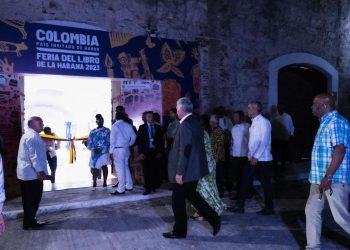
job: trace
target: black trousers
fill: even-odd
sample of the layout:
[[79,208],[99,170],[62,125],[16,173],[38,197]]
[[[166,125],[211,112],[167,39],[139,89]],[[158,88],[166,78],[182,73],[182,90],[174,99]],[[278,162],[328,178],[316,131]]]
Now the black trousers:
[[43,192],[43,182],[39,180],[35,180],[25,181],[20,180],[22,197],[22,203],[24,212],[23,225],[25,227],[29,226],[36,222],[35,216],[36,216],[42,196]]
[[49,167],[50,167],[52,180],[55,181],[55,175],[57,167],[57,156],[55,156],[51,158],[48,152],[47,153],[47,159]]
[[260,181],[264,190],[265,209],[271,211],[275,210],[274,209],[271,180],[272,176],[272,161],[266,162],[261,162],[260,160],[256,166],[252,166],[248,163],[244,168],[243,176],[240,187],[240,191],[239,196],[237,202],[237,206],[244,207],[245,201],[248,195],[251,184],[254,176]]
[[[246,157],[232,157],[231,160],[232,166],[231,166],[234,172],[234,179],[236,186],[235,184],[236,190],[235,188],[236,194],[236,196],[239,197],[240,190],[240,186],[243,178],[244,170],[248,163],[248,158]],[[249,192],[251,192],[251,186],[249,189]]]
[[172,207],[175,219],[175,223],[173,229],[174,233],[179,236],[187,236],[187,223],[186,200],[188,200],[196,209],[199,213],[201,215],[212,225],[219,219],[218,215],[199,194],[196,190],[198,181],[193,181],[195,182],[190,182],[182,184],[183,185],[175,184],[173,185],[172,202]]
[[225,172],[225,162],[223,161],[221,161],[216,163],[216,182],[220,198],[224,196],[224,188],[225,176],[224,178]]
[[145,154],[145,159],[143,163],[143,168],[145,187],[146,191],[151,191],[160,187],[161,181],[161,158],[156,157],[157,153],[155,150],[151,150]]
[[[276,177],[280,175],[280,174],[284,172],[285,168],[286,161],[287,157],[288,147],[288,141],[282,140],[278,140],[274,139],[272,142],[272,146],[273,164],[274,176]],[[279,169],[278,163],[281,162],[281,166]]]

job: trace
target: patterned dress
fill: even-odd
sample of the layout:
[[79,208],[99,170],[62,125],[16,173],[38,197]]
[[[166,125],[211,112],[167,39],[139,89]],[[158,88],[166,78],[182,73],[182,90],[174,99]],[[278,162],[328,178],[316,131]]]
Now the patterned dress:
[[225,161],[225,135],[224,130],[222,130],[219,126],[212,131],[210,138],[211,147],[213,154],[213,156],[216,162],[220,162]]
[[[109,129],[105,127],[101,127],[103,128],[98,128],[94,129],[90,132],[89,137],[87,143],[87,147],[91,152],[91,156],[89,165],[91,168],[100,169],[102,166],[110,164],[109,154],[110,140],[110,129]],[[97,148],[101,148],[101,152],[99,153],[95,153],[94,149],[96,149]]]
[[207,132],[205,130],[204,132],[204,138],[206,154],[208,163],[209,173],[208,175],[204,177],[198,182],[197,191],[214,210],[220,215],[226,208],[226,206],[222,201],[219,196],[219,195],[216,183],[216,165],[212,152],[210,138]]

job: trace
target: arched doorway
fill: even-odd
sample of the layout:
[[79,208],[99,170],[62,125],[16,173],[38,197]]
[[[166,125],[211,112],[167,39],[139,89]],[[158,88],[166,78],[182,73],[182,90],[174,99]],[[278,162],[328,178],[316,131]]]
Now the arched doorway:
[[308,53],[293,53],[281,56],[273,60],[269,64],[269,80],[268,103],[269,110],[273,110],[279,102],[285,104],[288,113],[291,113],[296,127],[296,134],[292,154],[294,160],[310,157],[311,149],[315,133],[318,127],[318,123],[317,119],[313,117],[310,108],[314,96],[319,93],[327,91],[337,96],[338,88],[338,72],[331,64],[322,58]]
[[286,112],[292,116],[295,128],[294,138],[292,139],[293,146],[290,151],[291,155],[294,159],[309,158],[312,149],[313,141],[319,125],[317,118],[313,116],[310,107],[313,101],[313,97],[320,93],[326,92],[328,91],[327,84],[327,76],[320,71],[312,67],[300,64],[292,65],[286,66],[280,69],[278,75],[278,102],[279,104],[283,103],[286,109]]

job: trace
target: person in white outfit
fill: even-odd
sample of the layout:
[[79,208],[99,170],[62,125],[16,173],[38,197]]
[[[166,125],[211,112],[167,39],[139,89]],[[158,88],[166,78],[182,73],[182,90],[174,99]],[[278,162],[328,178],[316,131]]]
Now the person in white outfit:
[[246,200],[251,182],[254,176],[259,178],[263,188],[264,192],[265,207],[256,213],[259,215],[270,215],[274,214],[274,205],[273,200],[271,179],[272,175],[272,166],[271,143],[271,125],[269,120],[262,116],[262,103],[255,101],[248,104],[248,116],[253,120],[249,130],[248,155],[249,165],[245,166],[240,188],[239,197],[234,207],[229,210],[236,213],[244,213],[245,200]]
[[236,197],[238,198],[239,194],[239,190],[243,175],[244,169],[248,163],[248,153],[249,131],[250,125],[245,121],[245,117],[243,111],[235,111],[233,115],[234,120],[235,124],[231,130],[231,162],[232,164],[230,173],[230,177],[234,176],[235,181],[236,185]]
[[136,139],[136,135],[134,131],[132,126],[123,120],[126,118],[124,113],[118,112],[116,114],[116,122],[112,125],[110,139],[110,156],[114,163],[119,183],[116,191],[110,194],[113,195],[118,195],[125,194],[125,191],[133,191],[133,183],[129,167],[128,162],[130,155],[130,151],[129,147],[133,145]]
[[28,124],[28,128],[25,134],[22,135],[19,145],[17,160],[17,178],[19,179],[21,186],[22,201],[23,209],[23,230],[37,230],[43,227],[47,223],[37,221],[36,216],[43,193],[43,181],[52,179],[48,174],[46,152],[46,147],[39,133],[42,132],[44,127],[43,120],[39,117],[34,116],[29,119]]

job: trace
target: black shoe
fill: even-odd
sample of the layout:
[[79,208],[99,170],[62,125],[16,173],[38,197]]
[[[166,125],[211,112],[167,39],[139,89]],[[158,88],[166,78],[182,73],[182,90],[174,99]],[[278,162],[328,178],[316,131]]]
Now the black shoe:
[[125,190],[124,192],[120,192],[116,191],[109,194],[114,195],[121,195],[125,194]]
[[117,184],[113,185],[112,188],[117,188],[119,184],[118,182]]
[[106,188],[107,186],[107,184],[105,183],[103,183],[103,188]]
[[151,193],[151,192],[147,190],[143,192],[143,195],[147,195]]
[[133,191],[133,188],[129,189],[125,189],[125,190],[130,192]]
[[156,191],[156,189],[152,189],[151,192],[155,193]]
[[27,226],[23,226],[23,230],[38,230],[42,229],[46,224],[47,226],[47,223],[40,222],[36,222],[32,224]]
[[256,213],[256,214],[261,215],[267,216],[268,215],[273,215],[274,213],[274,211],[273,210],[269,210],[263,209],[257,212]]
[[218,217],[218,218],[212,226],[213,228],[213,235],[216,236],[219,232],[221,228],[221,217]]
[[244,211],[244,208],[243,207],[235,206],[233,207],[231,207],[227,209],[229,212],[238,213],[242,213],[243,215]]
[[172,230],[171,232],[164,233],[162,234],[164,238],[173,239],[177,239],[186,238],[186,236],[184,235],[179,235],[175,234]]

